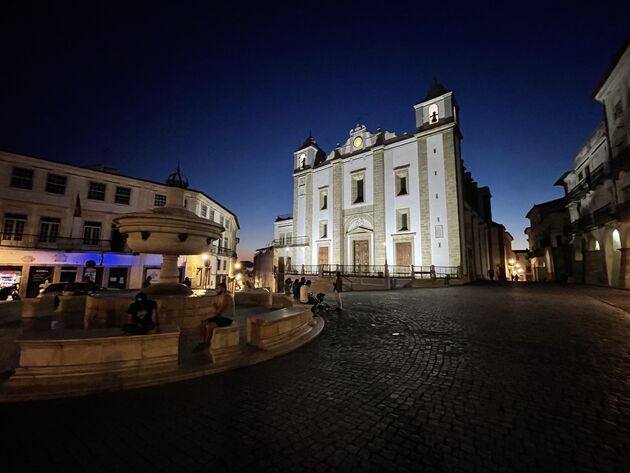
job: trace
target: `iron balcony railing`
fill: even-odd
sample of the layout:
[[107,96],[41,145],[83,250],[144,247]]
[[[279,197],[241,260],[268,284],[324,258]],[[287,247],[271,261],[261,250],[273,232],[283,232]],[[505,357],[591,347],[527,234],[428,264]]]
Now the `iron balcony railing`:
[[235,250],[228,247],[226,247],[210,245],[209,250],[210,253],[215,255],[222,256],[233,257],[235,253]]
[[397,278],[410,278],[412,273],[412,265],[388,265],[389,276]]
[[309,243],[309,238],[306,236],[301,236],[297,237],[291,237],[276,239],[274,239],[272,243],[274,247],[278,247],[303,246],[307,246]]
[[614,218],[614,206],[610,203],[601,207],[593,212],[593,219],[595,224],[598,225],[606,223]]
[[111,240],[102,240],[90,238],[73,238],[50,235],[38,235],[1,232],[0,246],[5,247],[21,248],[44,249],[66,251],[108,251],[124,253],[131,253],[131,251],[123,242],[115,242]]
[[339,265],[339,271],[345,276],[372,277],[384,277],[386,273],[385,265],[368,265],[357,264],[353,265]]
[[285,274],[289,274],[316,275],[320,275],[320,265],[303,265],[295,266],[291,265],[285,267]]
[[564,227],[565,232],[569,234],[574,234],[592,227],[602,225],[614,219],[619,214],[624,214],[630,207],[630,202],[624,202],[616,206],[610,203],[603,206],[591,213],[585,214],[583,215],[577,220]]
[[395,278],[438,279],[452,278],[451,279],[461,278],[461,268],[458,266],[429,266],[395,265],[342,265],[326,264],[324,265],[293,265],[285,266],[284,270],[284,274],[294,275],[333,276],[336,272],[340,272],[344,277],[352,276],[359,277],[383,277],[387,276]]
[[436,279],[444,279],[448,278],[450,279],[461,278],[461,268],[458,266],[436,266],[433,265],[429,266],[414,266],[414,277],[417,279],[427,279],[431,278]]

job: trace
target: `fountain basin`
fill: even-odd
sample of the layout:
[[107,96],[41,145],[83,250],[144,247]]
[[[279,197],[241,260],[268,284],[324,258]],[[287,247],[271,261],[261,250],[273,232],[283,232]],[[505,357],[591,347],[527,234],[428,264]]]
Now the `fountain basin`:
[[[201,322],[214,314],[213,306],[217,295],[168,295],[152,294],[150,298],[158,304],[158,316],[161,324],[169,324],[176,325],[182,329],[197,328]],[[114,295],[99,294],[87,297],[84,316],[84,328],[98,328],[121,327],[127,320],[127,310],[130,304],[134,302],[136,292],[131,292]]]

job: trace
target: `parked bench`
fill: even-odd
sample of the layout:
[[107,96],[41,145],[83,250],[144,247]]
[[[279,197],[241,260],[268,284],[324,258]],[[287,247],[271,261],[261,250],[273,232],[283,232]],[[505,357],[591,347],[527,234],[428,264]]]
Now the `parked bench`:
[[210,346],[210,353],[214,363],[219,362],[229,361],[236,358],[241,355],[240,338],[240,326],[234,321],[231,326],[223,327],[218,327],[213,330]]
[[309,305],[291,307],[273,311],[248,317],[247,322],[247,341],[251,345],[264,350],[270,350],[290,343],[311,330],[312,314]]
[[177,368],[180,330],[175,326],[162,326],[160,332],[137,336],[123,335],[121,329],[109,329],[65,330],[45,332],[36,332],[16,341],[20,348],[20,364],[11,380],[23,379],[53,382],[88,377],[92,375],[102,375],[108,377],[123,377],[127,373],[140,374],[148,368],[168,369]]

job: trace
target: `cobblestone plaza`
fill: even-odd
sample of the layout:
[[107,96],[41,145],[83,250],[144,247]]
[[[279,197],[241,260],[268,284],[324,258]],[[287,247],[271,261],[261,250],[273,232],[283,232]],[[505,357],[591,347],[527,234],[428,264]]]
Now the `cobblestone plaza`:
[[253,367],[159,387],[70,399],[2,405],[0,411],[4,433],[3,471],[363,471],[405,471],[458,472],[481,471],[537,472],[548,471],[594,472],[630,471],[630,313],[598,298],[597,289],[512,284],[345,294],[344,313],[330,315],[321,337],[293,353]]

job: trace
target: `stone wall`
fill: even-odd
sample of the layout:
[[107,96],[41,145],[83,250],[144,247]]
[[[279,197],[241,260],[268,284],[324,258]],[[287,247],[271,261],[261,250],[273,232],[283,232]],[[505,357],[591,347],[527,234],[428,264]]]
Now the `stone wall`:
[[605,265],[602,250],[597,250],[595,251],[584,251],[583,254],[585,266],[584,276],[585,276],[585,284],[592,284],[603,285],[607,284],[607,279],[605,269]]

